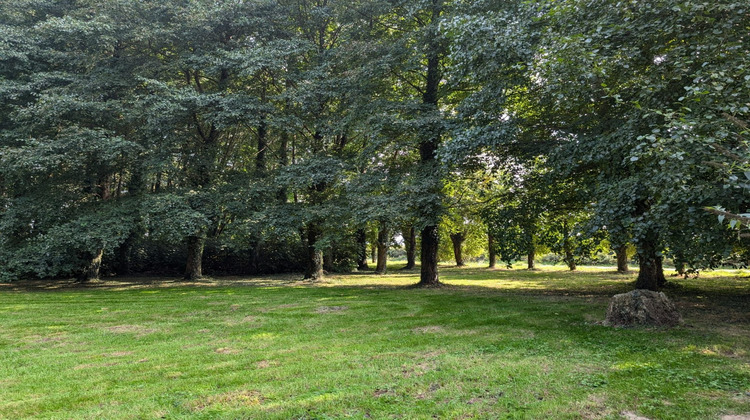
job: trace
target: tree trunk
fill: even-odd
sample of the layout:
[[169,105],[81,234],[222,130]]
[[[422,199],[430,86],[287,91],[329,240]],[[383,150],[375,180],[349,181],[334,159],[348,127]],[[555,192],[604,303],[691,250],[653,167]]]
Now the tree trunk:
[[462,247],[465,240],[466,236],[464,232],[459,232],[450,234],[450,238],[453,246],[454,257],[456,262],[456,266],[461,267],[465,266],[465,264],[462,253]]
[[156,178],[153,187],[152,191],[155,193],[159,193],[161,188],[162,180],[162,173],[161,171],[156,174]]
[[674,254],[673,259],[674,264],[677,275],[682,276],[686,278],[687,276],[686,272],[687,268],[687,265],[685,261],[684,254],[678,251]]
[[664,274],[663,265],[663,256],[659,256],[656,261],[657,277],[657,283],[658,287],[662,287],[667,283],[666,278]]
[[572,251],[566,251],[566,264],[568,267],[570,271],[574,271],[577,269],[577,265],[575,261],[575,259],[572,253]]
[[370,252],[371,256],[371,261],[372,263],[376,263],[377,259],[377,246],[374,242],[373,244],[371,244]]
[[439,238],[438,233],[438,227],[435,225],[425,227],[421,233],[422,242],[421,251],[421,269],[420,280],[417,286],[436,286],[440,284],[437,266],[438,261],[437,257],[438,253]]
[[[432,0],[430,30],[433,34],[427,40],[426,58],[427,64],[422,102],[430,107],[430,112],[439,113],[439,87],[441,78],[440,71],[440,58],[443,48],[437,35],[437,28],[442,10],[442,0]],[[439,241],[437,219],[439,209],[439,203],[426,202],[420,212],[429,221],[421,233],[421,270],[419,286],[435,286],[440,284],[438,272],[438,249]],[[433,170],[437,151],[440,142],[441,134],[439,125],[435,124],[434,126],[426,127],[425,138],[421,139],[419,146],[420,162],[425,169]],[[441,181],[438,175],[430,174],[431,179],[427,179],[431,185],[429,193],[439,195],[441,190]]]
[[639,259],[639,273],[635,287],[638,289],[646,289],[655,291],[658,290],[658,268],[655,260]]
[[386,222],[381,221],[380,223],[377,240],[377,258],[376,273],[381,274],[385,274],[387,270],[387,256],[388,244],[390,237],[389,231]]
[[565,262],[568,267],[571,271],[576,271],[577,267],[572,249],[572,245],[570,244],[570,240],[566,237],[563,244],[565,257]]
[[617,262],[617,273],[627,273],[629,270],[628,266],[627,247],[627,243],[616,248],[615,250]]
[[316,249],[316,243],[319,238],[320,234],[317,226],[311,224],[307,226],[307,238],[306,242],[307,252],[307,260],[308,258],[306,269],[304,275],[304,279],[307,279],[315,281],[324,278],[323,262],[323,256],[321,251]]
[[495,268],[496,266],[496,258],[497,260],[495,248],[494,237],[489,231],[488,233],[488,248],[489,264],[489,268]]
[[184,277],[185,280],[195,280],[202,277],[202,261],[205,239],[201,236],[189,236],[187,240],[187,252],[188,252],[185,272]]
[[571,271],[575,271],[577,267],[576,268],[576,264],[572,244],[570,238],[570,232],[567,220],[563,220],[563,244],[564,260],[566,264]]
[[[100,275],[100,271],[104,250],[103,246],[94,251],[91,255],[87,265],[81,272],[78,277],[78,282],[85,282],[99,279]],[[111,182],[110,175],[106,174],[99,177],[95,181],[92,189],[102,202],[107,201],[111,198]]]
[[413,225],[411,225],[403,233],[405,244],[407,261],[407,265],[402,269],[410,270],[415,268],[416,252],[416,231]]
[[104,249],[100,248],[96,251],[95,251],[88,265],[81,273],[78,277],[77,282],[83,283],[94,280],[98,280],[100,276],[100,271]]
[[529,248],[527,252],[527,269],[530,270],[534,270],[535,268],[535,247],[533,243]]
[[[645,289],[655,291],[666,282],[663,272],[661,257],[658,252],[659,233],[649,228],[639,239],[637,243],[638,247],[639,273],[635,285],[636,289]],[[633,215],[642,217],[649,211],[650,205],[646,199],[641,199],[636,202],[636,210]]]
[[685,277],[686,275],[686,264],[683,262],[677,259],[676,258],[674,262],[675,266],[675,269],[678,275],[681,276]]
[[662,266],[661,257],[657,255],[657,250],[655,241],[650,240],[641,242],[638,256],[639,262],[639,272],[635,287],[638,289],[645,289],[657,291],[665,282]]
[[358,229],[356,233],[357,249],[357,256],[358,270],[364,270],[368,269],[367,256],[367,246],[366,231],[363,229]]

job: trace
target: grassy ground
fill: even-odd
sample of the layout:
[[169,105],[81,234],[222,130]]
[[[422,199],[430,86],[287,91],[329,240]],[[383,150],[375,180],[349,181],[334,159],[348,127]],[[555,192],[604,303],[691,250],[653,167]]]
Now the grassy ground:
[[444,288],[423,290],[407,287],[416,282],[418,272],[391,271],[389,275],[356,274],[330,277],[318,286],[300,282],[294,276],[216,279],[187,284],[161,279],[118,279],[81,287],[56,283],[0,284],[0,418],[346,418],[620,418],[637,415],[655,419],[720,419],[723,415],[750,413],[750,280],[747,273],[721,272],[695,279],[677,280],[667,290],[686,320],[685,325],[672,330],[616,329],[601,326],[609,296],[632,289],[633,277],[585,267],[575,274],[549,267],[539,271],[442,268]]

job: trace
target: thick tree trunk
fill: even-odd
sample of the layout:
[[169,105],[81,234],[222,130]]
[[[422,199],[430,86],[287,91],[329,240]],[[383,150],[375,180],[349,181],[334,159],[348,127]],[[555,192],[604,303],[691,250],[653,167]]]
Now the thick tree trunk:
[[466,236],[464,232],[459,232],[450,234],[450,238],[452,243],[454,255],[456,266],[461,267],[465,266],[465,264],[462,253],[462,247],[465,240]]
[[488,248],[489,264],[489,268],[495,268],[496,266],[496,258],[497,260],[495,248],[494,237],[491,233],[488,232]]
[[627,245],[625,244],[616,248],[615,251],[617,262],[617,273],[627,273],[629,270],[628,264],[627,249]]
[[388,244],[390,237],[389,230],[386,222],[381,221],[379,227],[378,235],[377,240],[377,258],[376,273],[381,274],[386,273],[387,269],[387,258]]
[[[662,257],[658,254],[658,250],[659,235],[656,231],[649,229],[639,238],[638,247],[639,273],[635,284],[636,289],[645,289],[655,291],[666,282],[663,272],[662,261]],[[647,213],[650,208],[649,200],[641,199],[636,202],[636,210],[634,215],[642,217]]]
[[307,254],[307,266],[304,275],[304,279],[314,280],[313,281],[321,279],[324,277],[323,263],[323,256],[321,251],[317,250],[315,246],[320,235],[320,233],[317,226],[311,224],[307,226],[306,230],[307,236],[306,240]]
[[438,238],[438,227],[434,225],[425,227],[421,233],[422,242],[421,251],[421,269],[420,280],[417,286],[436,286],[440,284],[437,266],[438,264],[438,247],[439,243]]
[[655,260],[651,260],[639,259],[639,274],[636,283],[636,289],[646,289],[656,291],[658,290],[658,268]]
[[364,270],[368,269],[367,256],[367,246],[366,231],[363,229],[358,229],[356,233],[357,249],[357,256],[358,270]]
[[678,275],[681,276],[685,276],[686,274],[686,264],[683,262],[677,259],[676,258],[674,262],[675,266],[675,269]]
[[656,291],[666,282],[663,272],[662,263],[662,257],[658,255],[655,241],[645,241],[640,243],[639,256],[638,254],[639,263],[639,272],[635,287],[638,289],[646,289]]
[[575,259],[569,239],[566,238],[564,244],[565,261],[567,266],[568,266],[569,270],[574,271],[578,268],[576,264]]
[[194,280],[202,277],[202,261],[205,239],[201,236],[190,236],[187,240],[187,252],[188,252],[185,272],[184,277],[185,280]]
[[577,270],[577,265],[573,256],[571,252],[566,252],[566,264],[570,271],[574,271]]
[[657,277],[657,284],[660,288],[666,285],[666,278],[664,274],[663,265],[663,256],[659,256],[656,261]]
[[83,283],[94,280],[98,280],[100,276],[100,271],[104,249],[100,248],[96,251],[95,251],[88,265],[79,275],[77,281]]
[[[212,185],[212,179],[218,163],[219,141],[221,133],[218,127],[213,123],[203,123],[198,113],[193,113],[192,118],[194,125],[194,137],[198,142],[194,154],[190,154],[186,170],[188,184],[193,188],[199,189],[206,188]],[[207,232],[212,232],[211,228],[197,234],[187,237],[187,257],[184,280],[194,280],[202,277],[202,261]],[[198,93],[204,93],[201,84],[201,72],[187,70],[185,73],[188,83],[192,84]],[[227,69],[221,68],[218,80],[218,86],[220,90],[226,90],[230,75]],[[171,180],[167,184],[170,189]],[[216,233],[216,227],[212,229]]]
[[[431,108],[430,112],[439,113],[439,87],[441,78],[440,71],[440,58],[443,48],[437,35],[437,28],[442,10],[442,0],[432,0],[430,30],[434,32],[433,36],[428,37],[426,54],[427,67],[422,102]],[[438,273],[438,247],[439,241],[437,219],[440,204],[427,202],[420,212],[432,222],[423,228],[421,235],[421,270],[419,286],[435,286],[440,284]],[[419,143],[420,163],[426,168],[432,168],[436,159],[436,155],[441,136],[439,125],[427,127],[425,137]],[[432,185],[429,193],[439,195],[441,188],[441,180],[436,175],[432,174],[429,180]]]
[[527,251],[527,269],[530,270],[534,270],[535,268],[535,246],[532,244]]
[[411,224],[403,233],[405,243],[407,262],[406,266],[402,269],[410,270],[415,268],[416,264],[416,231],[415,227]]

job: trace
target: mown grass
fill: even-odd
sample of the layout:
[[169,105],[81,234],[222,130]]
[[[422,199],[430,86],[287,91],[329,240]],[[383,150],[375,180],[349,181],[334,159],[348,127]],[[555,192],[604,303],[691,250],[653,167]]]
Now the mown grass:
[[726,414],[750,413],[750,281],[745,273],[721,272],[695,279],[675,279],[667,290],[687,322],[677,329],[615,329],[601,326],[609,296],[632,289],[633,277],[591,267],[572,274],[559,267],[536,271],[445,268],[441,272],[446,288],[412,289],[419,273],[394,270],[382,277],[367,273],[333,277],[314,285],[298,281],[296,276],[215,279],[186,284],[167,279],[117,279],[80,287],[55,283],[21,283],[0,286],[0,418],[10,418],[520,418],[541,419],[620,418],[631,413],[655,419],[717,419]]

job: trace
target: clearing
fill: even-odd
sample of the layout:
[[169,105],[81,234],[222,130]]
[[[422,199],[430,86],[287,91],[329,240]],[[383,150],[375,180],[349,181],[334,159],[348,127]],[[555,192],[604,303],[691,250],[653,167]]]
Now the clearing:
[[27,282],[0,285],[0,418],[474,418],[588,418],[713,419],[750,413],[750,280],[744,272],[717,272],[694,279],[670,279],[673,283],[666,291],[684,317],[686,325],[673,329],[616,329],[600,326],[610,295],[630,290],[635,276],[586,267],[572,274],[559,267],[545,267],[539,271],[443,267],[441,273],[446,288],[414,289],[418,273],[393,270],[383,277],[368,273],[332,276],[317,285],[298,281],[296,276],[209,279],[188,283],[168,279],[138,278],[113,279],[79,287],[66,282]]

